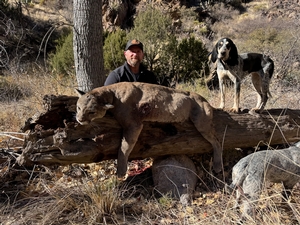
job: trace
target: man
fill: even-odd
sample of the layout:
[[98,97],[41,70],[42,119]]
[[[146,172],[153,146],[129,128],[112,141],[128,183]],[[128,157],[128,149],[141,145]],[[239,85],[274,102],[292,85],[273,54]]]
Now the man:
[[139,41],[135,39],[128,41],[126,46],[125,49],[124,54],[126,61],[123,65],[117,68],[109,74],[104,84],[105,86],[108,85],[115,83],[122,82],[142,82],[147,83],[158,84],[157,80],[154,74],[150,71],[146,69],[146,67],[141,64],[142,61],[144,57],[143,46],[143,44]]

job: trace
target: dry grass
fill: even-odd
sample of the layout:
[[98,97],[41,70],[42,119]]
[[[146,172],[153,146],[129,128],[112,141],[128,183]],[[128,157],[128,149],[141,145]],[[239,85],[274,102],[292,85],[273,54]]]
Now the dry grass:
[[[235,224],[240,221],[240,211],[233,208],[235,201],[235,196],[223,193],[223,183],[203,170],[198,173],[199,181],[191,206],[184,206],[167,195],[158,198],[154,195],[151,174],[145,173],[121,183],[114,179],[115,167],[114,161],[105,161],[97,164],[75,165],[68,167],[48,167],[38,166],[31,169],[15,167],[8,162],[0,164],[0,224],[7,225],[24,225],[47,224],[59,225],[63,224],[74,225],[119,224],[162,225]],[[6,149],[22,145],[23,134],[17,134],[24,123],[26,119],[43,110],[42,105],[44,94],[62,95],[74,95],[75,77],[66,79],[58,76],[54,76],[40,68],[35,68],[29,73],[10,73],[0,78],[1,99],[0,110],[0,148]],[[247,225],[261,224],[265,225],[300,224],[300,191],[296,186],[293,196],[292,201],[282,202],[280,195],[282,185],[266,186],[261,197],[257,203],[257,214],[256,221],[250,220],[243,223]],[[300,97],[299,93],[300,87],[299,83],[287,86],[283,85],[281,81],[273,79],[271,83],[271,92],[273,96],[268,102],[266,109],[275,108],[286,108],[299,109]],[[249,14],[239,17],[239,13],[235,10],[230,12],[224,6],[215,8],[216,16],[222,22],[214,24],[213,29],[218,31],[218,35],[228,35],[238,38],[235,30],[236,26],[230,26],[233,17],[237,21],[254,16]],[[248,77],[243,83],[241,89],[241,108],[250,108],[256,105],[256,94]],[[212,92],[200,85],[196,80],[194,85],[181,85],[177,88],[193,91],[203,95],[216,108],[219,104],[219,94],[217,90]],[[232,107],[233,90],[229,88],[226,93],[226,108]],[[259,11],[265,7],[266,1],[258,2],[254,11]],[[230,166],[227,162],[226,181],[230,180]],[[204,163],[203,167],[208,170],[209,162],[203,159]],[[224,155],[224,161],[230,161],[229,156]],[[36,6],[34,10],[41,12],[40,6]],[[9,93],[3,98],[3,93]],[[5,83],[5,90],[1,85]],[[46,15],[37,13],[43,17]]]
[[[20,132],[21,127],[24,125],[26,120],[36,114],[43,112],[43,99],[44,95],[75,95],[74,88],[75,79],[56,76],[55,77],[48,73],[42,70],[38,70],[32,74],[16,73],[7,75],[1,78],[0,88],[4,93],[8,93],[5,97],[0,99],[0,148],[5,148],[18,146],[22,146],[22,141],[18,140],[18,138],[24,138],[24,134],[21,133],[17,134],[16,132]],[[16,91],[14,87],[19,87]],[[2,84],[6,85],[2,88]],[[13,135],[9,132],[14,132]]]
[[[240,220],[240,212],[232,207],[235,201],[234,196],[223,193],[223,184],[205,172],[199,174],[199,183],[191,206],[183,206],[177,201],[165,196],[158,198],[154,196],[152,183],[145,185],[144,180],[151,180],[151,175],[144,175],[142,179],[137,177],[121,184],[114,180],[115,166],[113,161],[106,161],[98,164],[80,165],[68,167],[49,168],[45,167],[36,167],[30,170],[20,169],[16,170],[7,164],[1,166],[0,220],[4,224],[150,224],[186,224],[234,224]],[[38,75],[20,75],[8,75],[4,78],[21,88],[22,92],[31,94],[18,101],[2,102],[1,111],[0,132],[17,132],[27,118],[42,110],[42,99],[45,94],[61,95],[59,94],[73,95],[74,78],[66,79],[52,76],[45,72],[39,71]],[[281,185],[274,185],[265,189],[258,203],[256,221],[247,221],[243,224],[292,224],[299,223],[300,201],[298,197],[299,190],[295,188],[292,202],[282,203],[279,194],[281,190]],[[268,103],[267,108],[298,108],[300,100],[299,94],[299,86],[289,87],[278,85],[278,81],[272,80],[271,91],[273,96]],[[249,108],[256,104],[256,94],[247,78],[242,85],[241,106],[245,108]],[[177,88],[199,92],[207,98],[210,103],[215,106],[219,105],[218,91],[210,92],[195,81],[195,85],[182,85]],[[6,136],[1,136],[1,145],[3,149],[11,146],[22,145],[22,141]],[[227,89],[227,107],[231,106],[233,93],[232,89]],[[226,171],[226,181],[230,180],[230,171]],[[13,136],[22,138],[24,136],[11,134]],[[203,165],[207,170],[209,165]]]
[[[234,202],[234,196],[225,194],[220,191],[211,192],[203,190],[195,197],[191,206],[184,206],[166,196],[157,199],[149,192],[147,197],[144,191],[138,190],[140,185],[120,184],[112,178],[99,182],[99,180],[89,174],[85,174],[83,177],[77,178],[71,177],[62,172],[62,168],[54,170],[45,169],[36,172],[28,171],[35,176],[25,184],[15,193],[14,187],[10,188],[10,192],[2,188],[0,208],[0,219],[3,224],[138,224],[142,225],[167,224],[165,225],[176,224],[180,225],[187,224],[236,224],[240,219],[240,214],[238,210],[233,208]],[[249,220],[244,222],[244,224],[294,224],[299,223],[299,189],[294,190],[294,195],[293,202],[282,203],[280,196],[280,185],[275,185],[270,188],[266,189],[257,203],[257,214],[256,221]]]
[[[32,72],[32,74],[19,73],[7,74],[1,78],[0,83],[1,92],[10,93],[1,99],[0,112],[0,130],[3,131],[14,130],[14,131],[18,130],[26,118],[33,116],[36,112],[40,112],[42,109],[43,95],[75,95],[74,89],[75,85],[75,78],[73,77],[69,78],[54,76],[50,73],[42,70]],[[16,88],[15,87],[19,88],[15,91],[10,91]],[[2,84],[6,85],[2,89]],[[18,97],[17,102],[15,99]]]

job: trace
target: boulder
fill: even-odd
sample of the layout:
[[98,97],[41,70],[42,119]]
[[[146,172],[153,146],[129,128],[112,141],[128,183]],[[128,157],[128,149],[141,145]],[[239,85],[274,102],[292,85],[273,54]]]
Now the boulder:
[[172,198],[179,199],[183,205],[187,205],[191,203],[193,193],[195,189],[196,185],[198,179],[195,166],[193,162],[190,158],[185,155],[173,155],[166,157],[155,159],[152,166],[152,173],[155,189],[158,193],[163,195],[170,194]]

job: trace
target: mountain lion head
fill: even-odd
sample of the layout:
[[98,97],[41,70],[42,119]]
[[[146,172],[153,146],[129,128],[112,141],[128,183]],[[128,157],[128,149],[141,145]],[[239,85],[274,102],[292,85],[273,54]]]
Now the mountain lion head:
[[76,91],[79,96],[79,98],[77,102],[77,107],[76,120],[82,125],[88,124],[94,120],[98,118],[101,118],[105,116],[107,110],[115,107],[111,104],[107,103],[102,99],[101,100],[101,96],[96,95],[93,93],[86,93],[82,91],[76,89]]

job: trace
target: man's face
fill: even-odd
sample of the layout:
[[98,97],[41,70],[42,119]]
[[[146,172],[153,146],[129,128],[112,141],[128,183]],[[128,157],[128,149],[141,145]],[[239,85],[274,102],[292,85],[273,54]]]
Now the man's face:
[[124,51],[124,54],[127,62],[130,66],[134,67],[139,66],[143,59],[144,55],[143,51],[137,46],[132,46],[126,51]]

